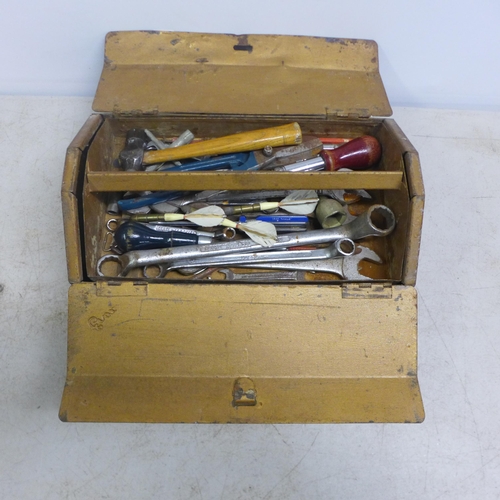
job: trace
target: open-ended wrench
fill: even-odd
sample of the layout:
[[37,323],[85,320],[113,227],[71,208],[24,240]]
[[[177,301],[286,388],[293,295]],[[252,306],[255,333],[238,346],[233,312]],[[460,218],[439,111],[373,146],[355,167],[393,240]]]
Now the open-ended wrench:
[[300,278],[299,271],[286,271],[268,272],[246,273],[234,273],[231,269],[218,269],[219,272],[225,275],[225,281],[249,281],[264,282],[287,281],[296,281]]
[[[116,261],[121,267],[118,277],[125,277],[131,269],[139,267],[160,266],[184,259],[207,257],[219,255],[226,255],[237,252],[245,253],[267,251],[270,247],[264,247],[249,239],[235,241],[205,245],[194,245],[187,247],[179,247],[154,250],[140,250],[128,252],[121,255],[105,255],[98,260],[96,273],[100,276],[105,276],[101,268],[106,261]],[[371,236],[386,236],[394,230],[396,222],[394,213],[387,207],[383,205],[372,205],[366,212],[357,217],[354,221],[336,228],[301,232],[279,235],[276,242],[272,244],[270,248],[284,248],[302,245],[327,243],[344,238],[356,240]],[[159,277],[163,277],[168,269],[161,269]]]
[[353,241],[346,238],[335,241],[326,248],[307,250],[285,250],[281,251],[275,250],[263,252],[251,253],[242,253],[216,256],[212,257],[181,260],[176,261],[167,267],[168,271],[175,270],[179,270],[183,273],[188,269],[195,269],[211,267],[230,267],[234,266],[245,267],[251,267],[255,264],[291,262],[300,261],[308,261],[322,259],[333,259],[353,255],[355,250],[355,245]]
[[[373,279],[359,273],[358,265],[361,260],[368,260],[377,263],[382,262],[379,256],[370,248],[358,245],[359,253],[341,258],[331,258],[314,261],[294,261],[274,262],[246,265],[234,265],[231,267],[240,267],[248,269],[260,269],[288,271],[319,272],[336,274],[345,280],[360,281],[370,281]],[[194,269],[178,269],[184,274],[192,274]]]
[[[361,281],[370,281],[373,279],[359,273],[358,265],[361,260],[368,260],[377,263],[383,262],[378,255],[369,248],[359,245],[360,252],[353,255],[340,258],[332,258],[314,261],[307,261],[283,262],[263,264],[257,264],[245,267],[259,269],[286,270],[332,273],[338,275],[344,280]],[[242,267],[244,266],[233,266],[236,267]]]

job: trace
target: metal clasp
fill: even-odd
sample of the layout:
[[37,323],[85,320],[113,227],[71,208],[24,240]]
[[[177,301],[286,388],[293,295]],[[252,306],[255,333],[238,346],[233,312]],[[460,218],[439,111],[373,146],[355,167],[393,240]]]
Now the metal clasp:
[[257,403],[257,395],[254,382],[249,378],[243,377],[235,380],[233,388],[233,406],[255,406]]

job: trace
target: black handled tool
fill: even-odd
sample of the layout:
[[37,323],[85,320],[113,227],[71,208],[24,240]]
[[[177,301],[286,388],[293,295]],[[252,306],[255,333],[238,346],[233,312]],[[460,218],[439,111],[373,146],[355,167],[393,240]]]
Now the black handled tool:
[[144,224],[130,221],[126,221],[117,228],[114,234],[115,243],[119,250],[126,252],[136,250],[175,247],[189,245],[205,244],[213,242],[212,238],[173,230],[169,231],[160,230],[152,228]]

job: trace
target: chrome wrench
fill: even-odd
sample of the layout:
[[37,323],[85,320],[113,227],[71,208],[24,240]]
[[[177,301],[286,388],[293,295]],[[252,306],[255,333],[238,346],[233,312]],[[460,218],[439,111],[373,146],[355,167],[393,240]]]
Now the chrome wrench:
[[225,275],[225,280],[230,281],[246,281],[269,282],[280,281],[297,281],[299,278],[299,271],[287,271],[269,272],[247,273],[235,273],[229,269],[218,269],[219,272]]
[[[179,247],[154,250],[140,250],[128,252],[121,255],[105,255],[98,260],[97,267],[97,274],[103,277],[102,266],[107,261],[117,262],[122,269],[117,276],[121,277],[126,276],[131,269],[139,267],[156,266],[162,266],[183,259],[210,257],[218,255],[226,255],[237,252],[245,253],[266,251],[270,247],[264,247],[249,239],[206,245],[193,245],[188,247]],[[396,222],[395,215],[386,205],[372,205],[367,211],[349,223],[336,228],[284,234],[279,236],[271,248],[284,248],[302,245],[327,243],[344,238],[356,240],[371,236],[386,236],[394,230]],[[162,269],[158,277],[163,277],[169,268]]]
[[[260,264],[252,265],[251,268],[260,269],[285,270],[292,270],[312,272],[319,272],[330,273],[338,275],[343,279],[353,281],[370,281],[373,279],[359,273],[358,265],[361,260],[368,260],[377,263],[383,262],[378,255],[372,250],[359,244],[358,249],[362,249],[359,253],[341,258],[333,258],[314,261],[302,261]],[[238,268],[244,266],[234,266]]]
[[[332,258],[314,261],[297,261],[275,262],[247,265],[235,265],[232,267],[242,267],[250,269],[287,270],[293,271],[320,272],[336,274],[345,280],[356,281],[370,281],[373,279],[359,273],[358,265],[361,260],[368,260],[377,263],[383,262],[378,255],[372,250],[366,247],[358,245],[359,253],[341,258]],[[184,274],[191,274],[196,271],[192,269],[179,269]]]
[[203,258],[198,258],[182,260],[177,261],[167,267],[167,271],[176,270],[181,270],[180,272],[185,273],[187,269],[195,269],[211,267],[230,267],[234,266],[243,267],[253,267],[254,264],[291,262],[302,261],[313,261],[323,259],[335,259],[342,257],[353,255],[355,250],[355,245],[353,241],[346,238],[334,241],[330,246],[325,248],[306,250],[289,250],[277,251],[279,250],[253,253],[244,253],[225,255]]

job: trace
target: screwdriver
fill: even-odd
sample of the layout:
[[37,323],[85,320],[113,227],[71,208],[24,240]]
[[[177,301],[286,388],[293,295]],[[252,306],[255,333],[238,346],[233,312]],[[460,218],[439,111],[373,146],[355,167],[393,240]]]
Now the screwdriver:
[[335,149],[331,150],[323,150],[318,157],[312,159],[294,163],[274,169],[276,171],[285,171],[292,172],[325,170],[328,171],[336,171],[342,168],[347,168],[353,170],[363,170],[374,166],[379,160],[381,156],[381,147],[379,142],[375,137],[366,135],[354,139]]
[[208,244],[213,242],[213,238],[208,237],[182,231],[170,230],[154,229],[138,222],[128,221],[124,221],[116,230],[114,234],[115,243],[119,250],[123,252],[128,252],[134,250],[140,250],[202,244]]

